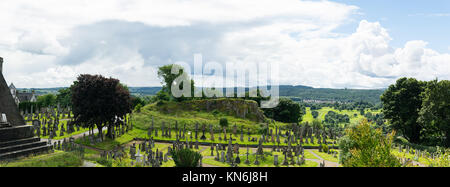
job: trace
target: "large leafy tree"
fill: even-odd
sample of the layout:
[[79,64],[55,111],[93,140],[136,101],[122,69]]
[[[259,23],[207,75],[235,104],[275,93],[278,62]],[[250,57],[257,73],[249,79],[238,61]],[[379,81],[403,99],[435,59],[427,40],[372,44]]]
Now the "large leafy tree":
[[301,120],[304,113],[299,103],[292,101],[291,99],[281,98],[277,107],[274,108],[264,109],[264,114],[268,117],[273,119],[277,121],[289,123],[297,123]]
[[[419,121],[426,128],[426,132],[434,134],[438,134],[438,138],[439,137],[444,137],[444,141],[445,146],[450,147],[450,81],[446,80],[440,81],[435,80],[429,82],[423,94],[423,100],[422,107],[419,113],[420,114]],[[439,136],[441,133],[443,136]]]
[[[183,76],[184,70],[182,67],[179,67],[180,70],[178,74],[172,74],[172,68],[175,66],[180,66],[175,64],[169,64],[171,65],[167,65],[160,67],[159,68],[158,73],[158,77],[163,80],[162,81],[163,87],[157,94],[158,98],[165,100],[169,99],[177,101],[182,101],[188,99],[184,96],[177,98],[174,97],[171,91],[173,85],[177,85],[181,89],[183,89],[183,84],[179,83],[176,82],[176,79],[181,76]],[[195,97],[194,96],[194,82],[195,81],[191,80],[191,98]],[[187,80],[190,77],[186,77]]]
[[73,111],[76,121],[86,127],[93,128],[96,126],[101,135],[103,127],[108,126],[108,132],[110,132],[117,117],[125,117],[127,113],[131,113],[131,107],[130,94],[126,86],[122,85],[118,79],[110,78],[106,78],[100,75],[91,75],[85,74],[78,76],[77,81],[75,81],[71,88],[72,96]]
[[401,133],[406,139],[412,143],[421,143],[421,134],[422,126],[417,120],[419,116],[419,111],[422,105],[422,98],[421,94],[424,90],[425,82],[419,81],[413,78],[401,78],[396,81],[396,84],[392,85],[385,91],[381,97],[383,104],[383,112],[386,119],[389,119],[393,129]]
[[71,89],[69,88],[64,88],[59,90],[58,89],[58,94],[56,96],[56,102],[60,104],[60,105],[64,107],[71,106],[72,106],[71,99]]
[[385,135],[383,134],[381,129],[375,129],[371,127],[370,123],[366,120],[361,122],[361,123],[346,130],[346,136],[340,139],[339,146],[341,150],[340,157],[340,161],[344,167],[397,167],[401,166],[399,160],[390,152],[392,145],[395,132]]
[[55,106],[56,104],[56,96],[52,94],[45,94],[47,95],[38,96],[37,99],[37,103],[41,104],[39,105],[45,107]]

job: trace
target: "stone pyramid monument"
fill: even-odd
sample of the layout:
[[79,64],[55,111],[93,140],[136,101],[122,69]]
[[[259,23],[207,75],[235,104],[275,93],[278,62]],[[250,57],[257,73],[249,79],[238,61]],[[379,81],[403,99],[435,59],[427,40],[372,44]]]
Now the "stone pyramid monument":
[[0,57],[0,160],[11,159],[50,150],[50,146],[45,142],[41,142],[40,139],[34,136],[34,130],[32,126],[26,125],[24,118],[20,114],[18,107],[15,102],[8,86],[3,75],[3,58]]

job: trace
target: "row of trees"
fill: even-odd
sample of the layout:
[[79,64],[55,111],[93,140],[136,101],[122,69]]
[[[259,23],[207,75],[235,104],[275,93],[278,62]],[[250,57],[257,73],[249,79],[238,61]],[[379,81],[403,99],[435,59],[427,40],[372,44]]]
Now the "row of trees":
[[47,107],[56,107],[59,103],[59,106],[64,107],[72,106],[71,105],[71,93],[69,88],[63,88],[65,89],[60,89],[56,95],[54,94],[49,94],[38,96],[37,97],[37,101],[35,102],[23,102],[19,103],[19,108],[21,111],[28,112],[32,112],[30,108],[33,108],[34,112],[42,108]]
[[388,119],[391,124],[391,127],[402,135],[411,143],[429,145],[439,145],[450,146],[450,81],[446,80],[420,81],[413,78],[401,78],[394,84],[389,87],[381,97],[383,104],[383,111],[385,119]]
[[[366,109],[368,109],[377,110],[382,108],[382,106],[381,102],[377,102],[376,104],[373,104],[369,102],[363,101],[356,101],[358,102],[339,103],[340,102],[330,103],[304,103],[305,106],[311,108],[311,110],[319,110],[324,107],[330,107],[340,111],[345,110],[354,110],[363,111]],[[300,101],[299,101],[297,102],[302,102]]]

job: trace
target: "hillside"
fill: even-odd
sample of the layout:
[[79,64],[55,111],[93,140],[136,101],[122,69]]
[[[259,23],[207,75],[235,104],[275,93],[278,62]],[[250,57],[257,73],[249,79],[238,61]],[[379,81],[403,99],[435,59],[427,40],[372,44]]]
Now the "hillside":
[[[159,127],[164,122],[174,127],[175,122],[177,122],[180,129],[185,123],[187,129],[193,130],[198,122],[200,128],[203,124],[208,126],[211,125],[217,130],[219,129],[219,120],[222,118],[227,118],[230,127],[236,124],[239,128],[250,129],[251,131],[256,132],[266,125],[263,123],[267,120],[262,111],[257,106],[257,102],[238,99],[216,99],[214,100],[199,100],[180,102],[172,102],[156,103],[148,105],[142,108],[140,112],[134,112],[133,117],[136,127],[140,129],[147,129],[151,126],[153,117],[155,127]],[[276,122],[269,126],[284,126],[287,124]]]
[[384,91],[383,89],[364,90],[365,89],[342,89],[320,88],[314,88],[302,86],[280,86],[280,96],[290,97],[295,100],[299,101],[304,100],[312,100],[331,101],[348,102],[352,102],[365,101],[370,103],[375,104],[380,102],[380,97]]

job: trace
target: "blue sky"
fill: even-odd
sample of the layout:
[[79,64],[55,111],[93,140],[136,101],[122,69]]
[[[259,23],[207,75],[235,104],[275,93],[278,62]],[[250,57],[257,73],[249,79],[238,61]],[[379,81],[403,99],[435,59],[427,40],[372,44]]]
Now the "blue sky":
[[[213,60],[224,67],[226,62],[234,62],[238,68],[253,67],[266,63],[279,66],[281,74],[271,79],[284,85],[303,85],[324,88],[385,88],[401,77],[413,77],[421,80],[450,79],[450,0],[337,0],[333,1],[321,0],[117,0],[66,0],[62,1],[48,0],[33,1],[27,0],[1,0],[0,5],[0,55],[5,60],[3,72],[8,82],[20,88],[41,88],[70,86],[79,74],[98,74],[119,79],[128,86],[159,86],[161,81],[157,76],[157,67],[181,61],[193,66],[194,54],[201,54],[205,63]],[[219,75],[214,74],[196,82],[222,82]]]
[[[355,15],[356,20],[365,19],[369,21],[378,21],[388,30],[392,38],[392,45],[396,47],[400,47],[409,40],[423,40],[428,42],[430,47],[440,52],[450,52],[450,1],[446,0],[337,0],[334,2],[339,2],[358,6],[362,15]],[[346,25],[339,29],[345,32],[353,32],[358,25],[353,23]]]

